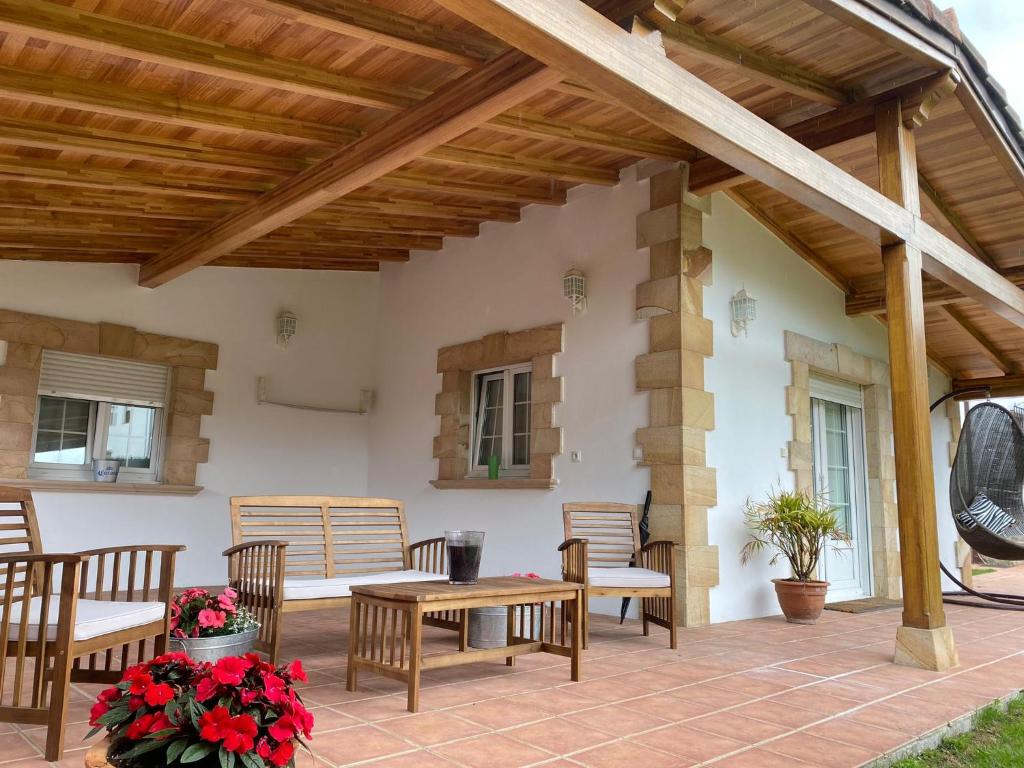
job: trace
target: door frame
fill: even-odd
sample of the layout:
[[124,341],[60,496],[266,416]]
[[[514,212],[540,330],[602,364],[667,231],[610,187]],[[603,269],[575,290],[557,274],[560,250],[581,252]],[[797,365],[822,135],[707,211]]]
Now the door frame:
[[[822,441],[824,425],[819,425],[814,415],[815,401],[830,402],[844,407],[848,441],[850,452],[851,498],[853,505],[854,548],[853,553],[859,560],[861,597],[872,597],[875,593],[872,562],[871,520],[865,416],[864,391],[860,385],[837,379],[815,375],[811,377],[810,385],[812,436],[812,464],[817,487],[824,487],[824,478],[820,469],[826,447]],[[821,556],[824,563],[825,552]]]

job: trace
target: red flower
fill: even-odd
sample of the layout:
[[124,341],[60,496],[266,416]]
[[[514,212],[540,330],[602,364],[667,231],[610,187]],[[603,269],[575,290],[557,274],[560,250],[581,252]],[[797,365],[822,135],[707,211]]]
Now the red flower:
[[136,695],[143,695],[153,682],[151,675],[147,672],[142,671],[138,671],[130,677],[130,682],[129,693]]
[[225,750],[230,752],[243,753],[251,751],[254,746],[254,740],[258,730],[257,724],[253,718],[245,714],[232,717],[226,707],[217,707],[202,715],[199,722],[200,728],[200,736],[203,740],[216,743],[220,742]]
[[147,688],[144,698],[146,703],[151,706],[163,706],[174,697],[174,691],[172,687],[166,683],[158,683]]
[[136,711],[144,705],[144,696],[131,696],[129,699],[129,711],[134,712]]
[[117,687],[111,687],[103,691],[97,696],[97,700],[101,702],[110,703],[119,700],[122,696],[122,692]]
[[272,738],[279,742],[286,742],[298,735],[299,730],[301,726],[294,720],[291,714],[285,713],[278,718],[274,723],[269,726],[268,733]]
[[174,727],[173,725],[164,713],[160,712],[154,714],[143,714],[130,725],[128,727],[125,732],[125,736],[131,740],[138,740],[149,734]]
[[226,619],[226,615],[223,611],[219,611],[208,608],[200,611],[198,615],[198,623],[200,627],[217,629],[224,626]]
[[110,710],[110,706],[106,702],[98,701],[92,707],[90,711],[90,716],[89,725],[94,726],[100,726],[99,719]]
[[196,700],[200,702],[206,701],[213,697],[216,693],[218,685],[211,677],[205,677],[197,684]]
[[295,659],[288,668],[288,673],[294,680],[298,680],[302,682],[308,682],[308,678],[299,659]]
[[290,741],[281,743],[271,751],[268,741],[263,740],[256,751],[265,761],[269,761],[272,765],[280,767],[287,765],[294,755],[294,746]]
[[266,700],[274,704],[282,703],[285,699],[286,681],[273,673],[263,673],[263,680]]
[[226,657],[219,660],[214,666],[212,670],[213,679],[220,684],[229,685],[240,685],[246,671],[253,667],[253,661],[240,657]]

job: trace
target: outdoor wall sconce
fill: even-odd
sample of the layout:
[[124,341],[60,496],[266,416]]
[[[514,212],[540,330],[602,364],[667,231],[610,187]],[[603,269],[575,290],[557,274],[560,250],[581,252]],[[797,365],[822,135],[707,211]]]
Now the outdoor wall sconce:
[[730,302],[732,323],[731,324],[732,336],[737,337],[741,334],[747,337],[748,325],[757,318],[757,301],[743,288],[733,296]]
[[295,335],[297,326],[297,316],[293,313],[289,311],[281,311],[276,318],[277,342],[280,347],[287,347],[292,337]]
[[568,271],[563,277],[563,295],[570,301],[574,315],[579,314],[586,310],[587,302],[585,280],[583,273],[579,270],[574,268]]

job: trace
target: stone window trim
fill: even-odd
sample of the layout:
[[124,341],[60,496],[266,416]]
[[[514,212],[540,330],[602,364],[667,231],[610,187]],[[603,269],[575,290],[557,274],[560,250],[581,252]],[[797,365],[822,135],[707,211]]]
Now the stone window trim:
[[34,481],[28,478],[42,354],[43,349],[89,355],[106,356],[167,365],[171,368],[161,483],[149,484],[154,492],[189,492],[194,491],[198,464],[208,462],[210,442],[201,436],[201,418],[213,412],[213,393],[205,389],[205,371],[217,369],[219,346],[211,343],[138,331],[133,327],[103,322],[92,323],[62,319],[0,309],[0,346],[5,347],[0,375],[0,481],[51,490],[146,492],[144,485],[119,483],[102,488],[85,481]]
[[[559,483],[554,475],[554,457],[563,453],[564,441],[562,428],[555,425],[555,407],[564,400],[564,380],[555,375],[555,356],[564,352],[564,324],[557,323],[519,331],[498,332],[464,343],[440,348],[437,357],[437,372],[442,376],[441,389],[435,399],[435,414],[440,417],[440,430],[433,442],[433,456],[438,462],[437,479],[430,484],[441,490],[466,489],[522,489],[551,490]],[[494,480],[469,476],[470,434],[473,376],[475,371],[532,363],[531,403],[530,469],[528,477],[504,477]]]
[[794,473],[797,489],[813,490],[813,456],[811,430],[810,376],[816,373],[863,386],[864,396],[865,441],[867,452],[868,500],[871,537],[873,583],[875,596],[896,599],[901,596],[901,575],[899,553],[898,524],[889,367],[887,363],[860,354],[841,344],[824,342],[790,331],[785,331],[785,359],[791,365],[792,382],[786,389],[786,412],[793,418],[793,439],[788,443],[789,469]]

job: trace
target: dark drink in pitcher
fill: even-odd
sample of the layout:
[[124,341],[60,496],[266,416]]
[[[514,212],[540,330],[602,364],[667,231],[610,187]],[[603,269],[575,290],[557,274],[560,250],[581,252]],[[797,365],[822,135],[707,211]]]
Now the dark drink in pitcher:
[[484,532],[476,531],[456,531],[445,531],[447,552],[449,567],[449,581],[453,584],[476,584],[478,580],[482,551]]

